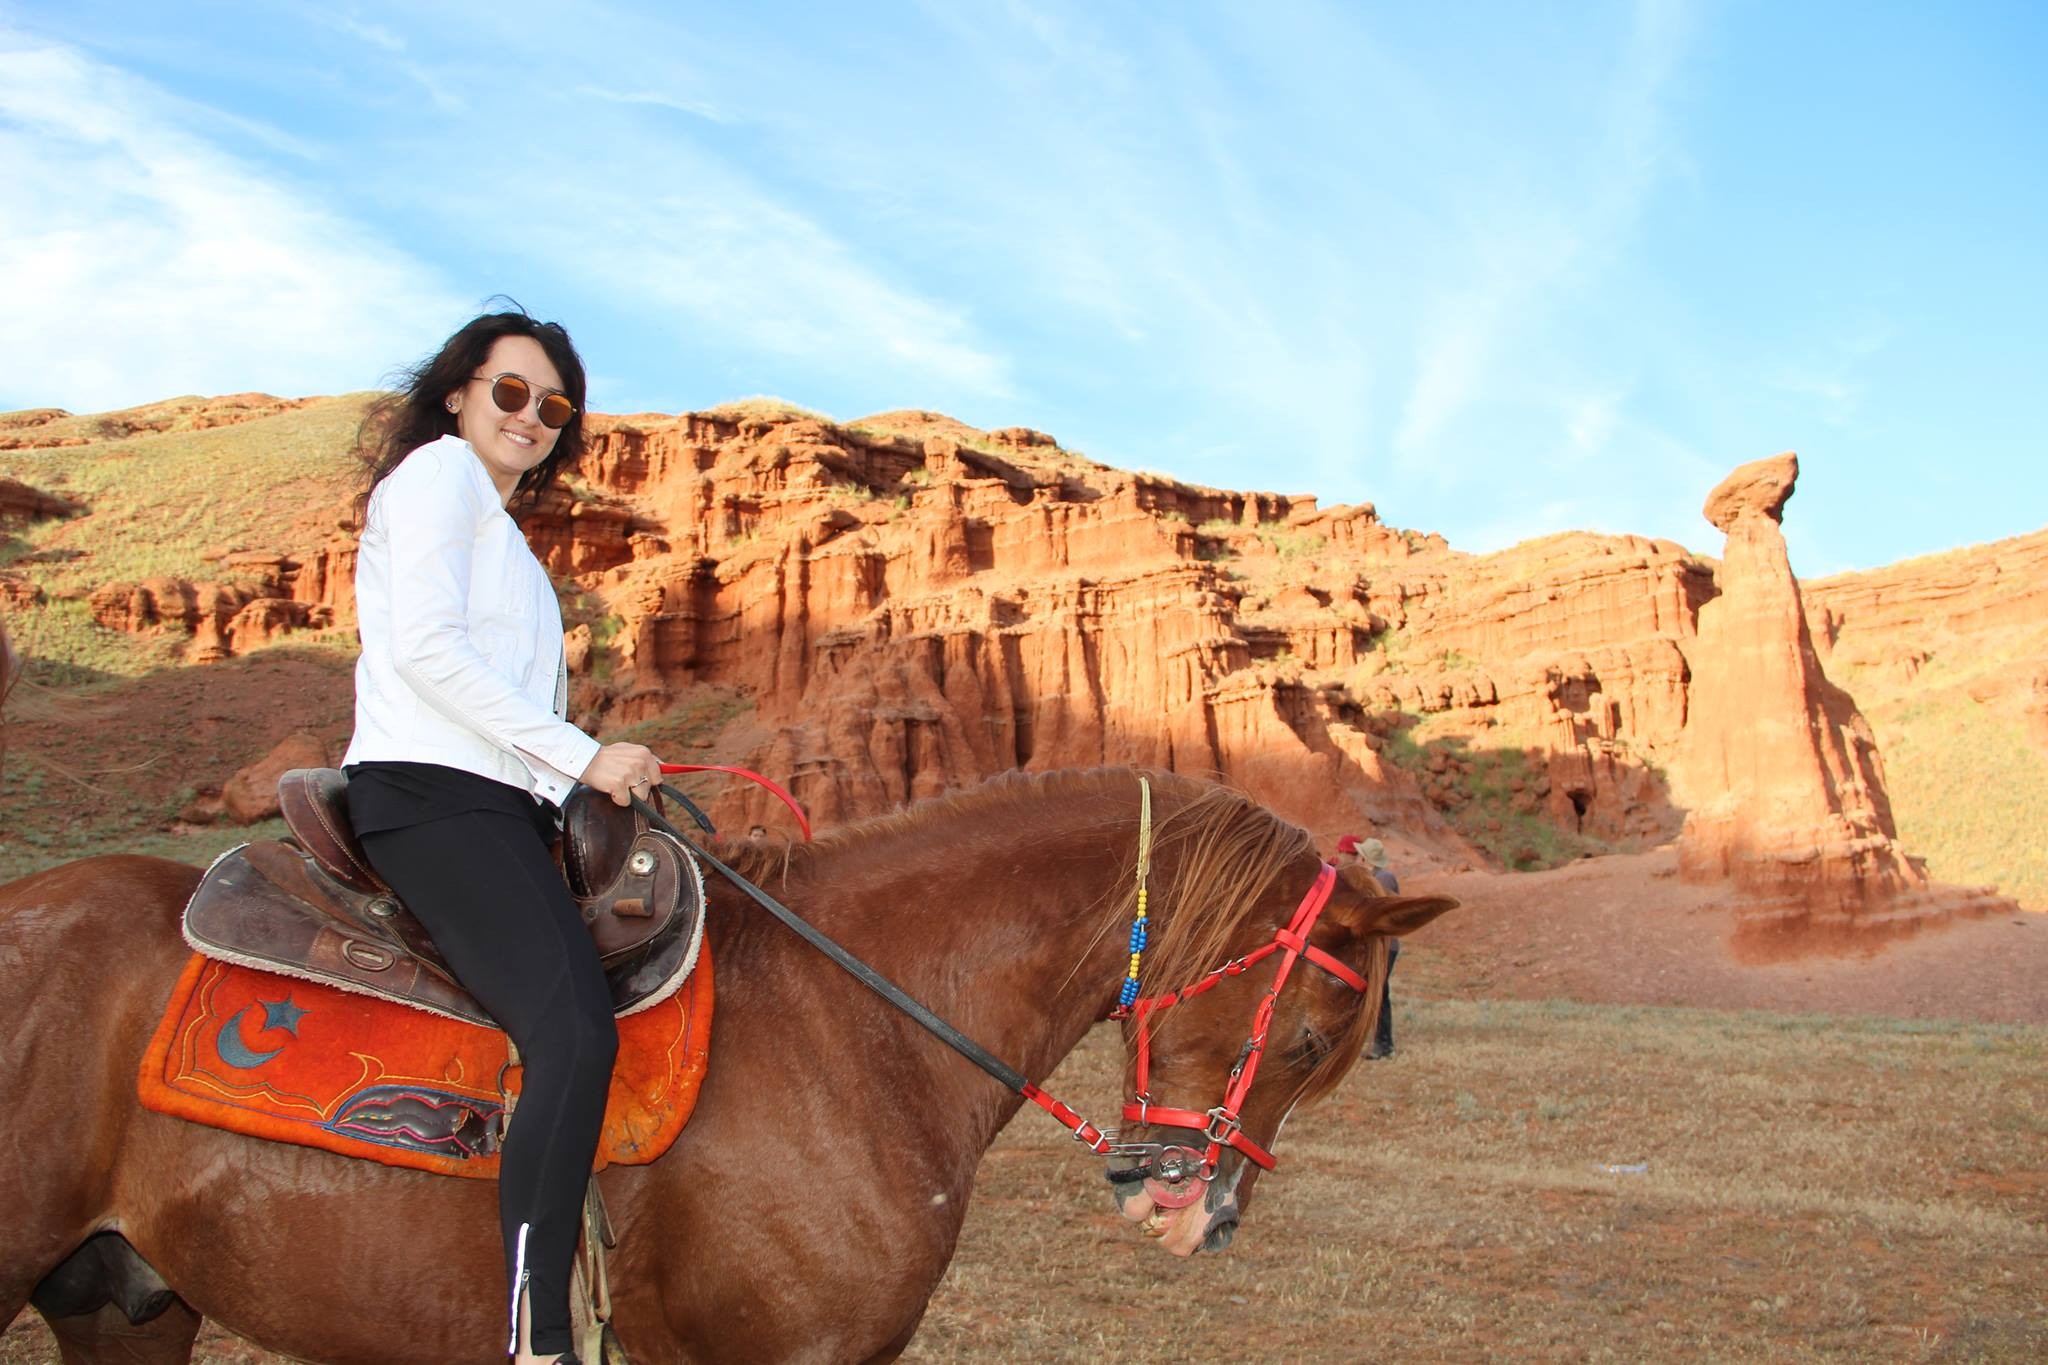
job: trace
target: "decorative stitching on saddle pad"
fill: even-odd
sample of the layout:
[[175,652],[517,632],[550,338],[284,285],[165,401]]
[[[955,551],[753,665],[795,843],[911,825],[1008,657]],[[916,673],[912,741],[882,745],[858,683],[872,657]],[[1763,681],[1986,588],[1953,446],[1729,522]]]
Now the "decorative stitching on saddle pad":
[[[146,1108],[226,1130],[442,1174],[494,1179],[498,1165],[499,1076],[508,1055],[504,1033],[309,981],[195,955],[180,976],[140,1068],[137,1090]],[[620,1043],[596,1166],[648,1163],[667,1149],[688,1119],[708,1065],[713,999],[710,956],[705,949],[679,990],[658,1005],[619,1019]]]

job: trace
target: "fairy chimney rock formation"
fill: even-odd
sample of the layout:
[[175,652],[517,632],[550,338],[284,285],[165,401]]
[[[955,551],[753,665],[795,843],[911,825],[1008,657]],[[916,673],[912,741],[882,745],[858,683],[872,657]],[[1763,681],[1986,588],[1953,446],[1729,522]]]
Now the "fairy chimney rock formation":
[[1850,695],[1826,679],[1815,650],[1779,523],[1798,476],[1797,457],[1789,452],[1739,467],[1708,497],[1703,514],[1728,536],[1717,598],[1700,606],[1696,638],[1686,643],[1692,681],[1679,755],[1681,780],[1693,798],[1680,841],[1680,868],[1689,881],[1730,881],[1757,901],[1748,920],[1773,927],[1852,931],[1881,924],[1890,929],[1997,903],[1981,893],[1930,888],[1923,873],[1899,848],[1876,741]]

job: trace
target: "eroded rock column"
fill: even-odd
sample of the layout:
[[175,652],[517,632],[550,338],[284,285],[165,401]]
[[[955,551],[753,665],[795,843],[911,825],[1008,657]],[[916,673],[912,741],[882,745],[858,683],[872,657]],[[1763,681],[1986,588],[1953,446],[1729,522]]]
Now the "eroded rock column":
[[1853,928],[1883,921],[1945,915],[1988,898],[1958,889],[1930,893],[1925,876],[1899,848],[1875,738],[1849,695],[1826,679],[1814,647],[1779,522],[1798,475],[1797,456],[1789,452],[1739,467],[1709,496],[1703,514],[1728,536],[1717,597],[1700,608],[1697,638],[1687,644],[1693,686],[1680,747],[1680,773],[1689,810],[1680,844],[1681,875],[1692,881],[1730,881],[1755,900],[1750,918],[1798,926]]

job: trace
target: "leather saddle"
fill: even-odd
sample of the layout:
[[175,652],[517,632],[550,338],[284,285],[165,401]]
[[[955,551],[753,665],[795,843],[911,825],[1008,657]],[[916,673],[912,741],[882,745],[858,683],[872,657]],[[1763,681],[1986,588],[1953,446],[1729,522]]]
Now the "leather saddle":
[[[423,927],[371,868],[350,827],[345,797],[347,777],[337,769],[298,769],[283,774],[277,790],[290,838],[242,845],[214,861],[186,907],[183,930],[189,945],[204,955],[310,979],[495,1028],[489,1013],[462,989]],[[567,886],[598,949],[618,1016],[649,1008],[673,994],[696,964],[703,928],[704,890],[698,864],[681,842],[600,793],[579,785],[567,800],[558,858]]]

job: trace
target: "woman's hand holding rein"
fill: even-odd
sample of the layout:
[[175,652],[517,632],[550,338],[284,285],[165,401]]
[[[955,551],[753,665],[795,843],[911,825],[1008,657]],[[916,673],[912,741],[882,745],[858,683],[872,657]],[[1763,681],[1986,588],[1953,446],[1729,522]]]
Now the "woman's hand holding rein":
[[645,800],[661,779],[659,760],[647,747],[633,743],[611,743],[603,746],[580,775],[580,781],[593,789],[606,792],[617,805],[628,806],[635,794]]

